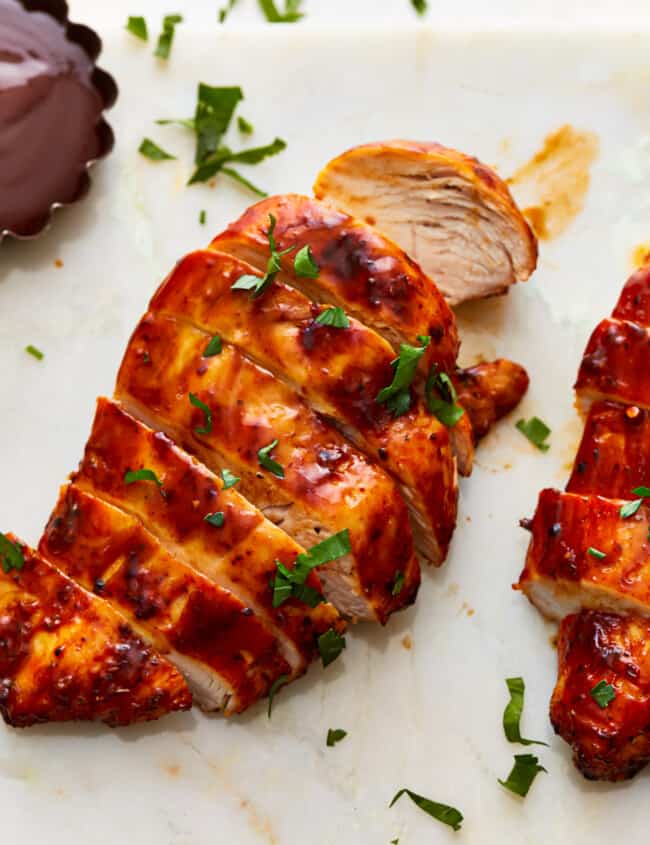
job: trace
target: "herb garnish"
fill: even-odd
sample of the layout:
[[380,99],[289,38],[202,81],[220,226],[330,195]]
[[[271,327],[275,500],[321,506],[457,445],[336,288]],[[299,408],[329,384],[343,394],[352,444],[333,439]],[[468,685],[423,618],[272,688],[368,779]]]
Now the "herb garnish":
[[385,403],[391,412],[397,417],[407,413],[411,404],[410,388],[413,381],[418,364],[430,342],[430,336],[421,336],[420,340],[423,344],[420,348],[406,344],[401,344],[398,357],[391,362],[394,374],[392,383],[380,391],[375,401],[381,404]]
[[148,32],[145,18],[141,16],[129,16],[125,29],[138,38],[144,41],[148,41]]
[[317,641],[323,667],[326,667],[339,657],[342,651],[346,646],[345,638],[339,634],[332,628],[331,628],[323,634],[319,636]]
[[529,420],[521,419],[516,423],[516,428],[537,448],[541,451],[547,452],[551,445],[545,442],[552,431],[542,420],[535,416]]
[[163,19],[162,31],[159,36],[157,46],[154,55],[165,60],[169,57],[174,36],[175,26],[183,21],[181,14],[171,14],[165,16]]
[[233,474],[229,470],[225,468],[221,470],[221,476],[224,484],[223,489],[226,490],[236,485],[241,479]]
[[415,10],[419,15],[424,15],[428,8],[428,4],[427,0],[411,0],[411,4]]
[[438,370],[437,365],[433,364],[430,370],[425,386],[425,394],[428,410],[441,422],[450,429],[461,419],[465,412],[463,408],[457,404],[457,393],[454,385],[447,373]]
[[268,708],[267,713],[269,720],[271,717],[273,702],[275,695],[281,687],[287,684],[290,680],[289,675],[283,674],[278,677],[271,686],[268,697]]
[[44,353],[36,347],[30,344],[24,348],[26,352],[38,360],[43,360],[44,356]]
[[394,582],[392,587],[391,594],[394,597],[398,596],[401,592],[403,588],[405,581],[405,576],[402,571],[398,571],[395,576]]
[[343,309],[337,306],[338,307],[330,307],[322,312],[315,319],[313,323],[324,326],[329,326],[333,328],[346,329],[350,327],[350,323],[348,318]]
[[547,771],[544,767],[540,766],[538,758],[534,755],[530,754],[513,755],[515,761],[513,767],[505,781],[498,779],[498,782],[508,790],[522,797],[526,796],[532,784],[538,773]]
[[204,521],[215,527],[219,528],[223,526],[225,519],[225,514],[221,512],[208,513],[204,518]]
[[219,10],[218,17],[219,23],[224,23],[229,13],[232,11],[238,0],[229,0],[226,6]]
[[591,696],[601,709],[606,709],[611,702],[616,698],[616,692],[614,687],[603,680],[600,680],[590,691]]
[[313,279],[318,277],[320,268],[313,256],[309,245],[306,245],[299,250],[294,259],[294,269],[297,276]]
[[275,23],[291,23],[296,22],[301,19],[304,15],[299,11],[302,0],[285,0],[285,10],[282,14],[278,9],[274,0],[258,0],[260,7],[268,22]]
[[284,470],[282,466],[270,457],[270,453],[277,445],[279,441],[276,439],[269,444],[258,451],[258,461],[261,466],[269,471],[277,477],[284,478]]
[[228,167],[223,167],[220,172],[227,175],[248,189],[255,194],[262,198],[268,197],[268,193],[244,177],[237,171]]
[[222,342],[221,338],[219,334],[215,334],[211,339],[204,351],[201,357],[214,357],[222,352]]
[[278,571],[272,584],[273,594],[273,607],[279,607],[290,598],[294,597],[306,603],[311,607],[315,607],[324,600],[322,595],[316,590],[306,585],[307,578],[314,569],[327,563],[338,559],[349,553],[351,549],[348,529],[344,529],[312,547],[308,551],[297,556],[293,570],[289,569],[279,561],[275,561]]
[[177,157],[168,153],[156,144],[155,142],[148,138],[144,138],[141,143],[138,149],[139,153],[153,161],[171,160]]
[[239,131],[243,134],[253,134],[254,128],[252,124],[242,116],[239,116],[237,122]]
[[194,394],[190,392],[189,397],[190,403],[195,407],[200,409],[204,415],[204,426],[193,429],[195,433],[202,435],[210,434],[212,431],[212,426],[213,422],[212,417],[212,412],[208,406],[204,403]]
[[3,572],[6,574],[13,570],[21,571],[25,563],[23,552],[18,542],[12,543],[4,533],[0,532],[0,555]]
[[291,247],[278,252],[274,234],[276,223],[275,215],[269,214],[269,226],[267,232],[267,237],[269,244],[270,256],[267,262],[267,266],[265,274],[261,276],[250,274],[245,274],[239,277],[231,287],[232,290],[245,290],[252,291],[252,298],[257,298],[262,295],[281,270],[281,258],[296,248]]
[[455,831],[460,830],[463,819],[462,813],[454,807],[433,801],[415,793],[408,789],[401,789],[395,795],[389,805],[390,808],[405,794],[422,810],[435,819],[451,827]]
[[126,471],[124,478],[124,484],[129,485],[141,481],[153,481],[160,489],[163,486],[161,481],[153,470],[147,468],[143,468],[136,471]]
[[604,559],[607,555],[605,553],[593,547],[589,547],[587,551],[588,554],[593,557],[600,560]]
[[205,225],[207,219],[207,215],[206,210],[205,211],[204,209],[200,211],[199,216],[199,222],[201,225]]
[[641,497],[633,501],[627,502],[621,507],[620,512],[621,518],[626,519],[636,514],[643,503],[644,499],[650,497],[650,488],[643,486],[632,489],[632,495]]
[[525,684],[523,678],[519,677],[505,679],[510,695],[510,700],[504,710],[502,722],[505,735],[509,742],[525,745],[547,745],[547,743],[523,738],[520,732],[520,722],[524,704]]
[[327,737],[326,742],[327,747],[333,747],[339,742],[343,740],[347,735],[347,731],[340,729],[328,729]]
[[[224,165],[233,162],[254,165],[262,162],[265,158],[273,156],[283,151],[287,145],[283,139],[276,138],[270,144],[237,152],[233,152],[230,148],[223,146],[211,154],[202,159],[189,181],[190,185],[199,182],[205,182],[220,172],[226,172],[231,175],[230,168],[226,169]],[[238,179],[243,183],[248,184],[244,179],[237,174]]]

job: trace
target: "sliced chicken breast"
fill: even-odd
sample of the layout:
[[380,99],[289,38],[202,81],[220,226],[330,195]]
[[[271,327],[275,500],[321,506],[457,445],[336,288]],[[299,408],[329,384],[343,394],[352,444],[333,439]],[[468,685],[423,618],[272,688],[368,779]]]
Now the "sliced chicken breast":
[[495,423],[514,409],[519,403],[528,389],[529,379],[526,370],[520,365],[505,359],[498,359],[491,362],[482,362],[469,368],[456,370],[451,377],[457,391],[459,405],[464,408],[471,423],[474,441],[477,444],[488,432]]
[[[99,497],[137,517],[170,553],[231,592],[251,610],[280,643],[282,655],[291,668],[292,677],[304,672],[310,660],[317,655],[317,637],[331,629],[343,630],[344,624],[333,607],[325,602],[314,608],[292,597],[280,607],[273,607],[273,581],[278,572],[277,561],[291,570],[296,559],[304,550],[233,489],[224,489],[223,481],[181,450],[163,432],[155,432],[126,413],[118,404],[100,398],[91,434],[79,470],[71,478],[77,487]],[[312,571],[307,584],[321,594],[322,589],[316,572]],[[126,474],[147,470],[145,479]],[[221,514],[214,522],[207,521],[206,516]]]
[[547,489],[540,494],[537,510],[529,526],[532,534],[525,567],[520,577],[518,586],[535,606],[547,617],[558,620],[583,608],[603,610],[620,613],[629,611],[650,617],[650,512],[644,505],[626,519],[620,512],[626,500],[608,499],[594,495],[580,495]]
[[464,301],[505,293],[514,282],[527,280],[535,269],[537,260],[537,241],[528,224],[516,205],[505,182],[494,171],[474,158],[438,144],[394,140],[362,145],[349,150],[328,163],[318,176],[313,190],[317,198],[323,199],[376,227],[403,248],[433,280],[451,305],[457,305]]
[[421,406],[414,395],[407,411],[398,417],[376,400],[381,390],[391,384],[394,373],[392,348],[379,336],[351,318],[347,329],[318,324],[317,318],[327,309],[309,302],[300,292],[274,281],[259,299],[231,286],[243,275],[254,274],[253,268],[223,253],[200,251],[184,257],[150,302],[151,311],[183,318],[209,334],[217,333],[303,396],[313,409],[334,423],[359,448],[365,451],[396,479],[411,511],[415,548],[423,558],[439,564],[444,559],[455,523],[457,499],[456,471],[447,428]]
[[[632,615],[620,616],[615,614],[584,611],[564,619],[560,626],[558,645],[558,680],[552,697],[550,713],[552,723],[557,733],[573,747],[575,764],[585,777],[592,780],[620,781],[632,777],[650,761],[650,619]],[[598,691],[609,693],[602,701],[605,706],[600,706],[596,699]]]
[[[393,480],[315,414],[292,390],[241,354],[239,350],[222,340],[220,354],[205,356],[211,336],[183,321],[160,314],[146,314],[132,336],[117,379],[116,396],[126,408],[152,426],[163,430],[187,451],[198,456],[212,471],[230,470],[242,479],[236,489],[304,547],[310,547],[342,531],[349,531],[351,553],[318,569],[325,595],[345,616],[385,622],[392,611],[414,602],[419,582],[419,565],[414,554],[406,506]],[[272,456],[278,467],[274,472],[260,466],[259,452],[275,441]],[[202,402],[207,412],[190,403],[190,395]],[[212,417],[208,431],[204,425],[206,412]],[[401,587],[394,596],[396,582]]]
[[291,670],[280,654],[277,641],[258,620],[254,613],[232,594],[163,550],[160,544],[137,519],[73,485],[61,488],[59,499],[41,540],[39,550],[85,589],[93,592],[119,610],[131,624],[184,674],[197,703],[204,709],[223,711],[226,715],[241,712],[267,693],[275,681]]
[[644,326],[650,326],[650,252],[646,257],[644,265],[631,275],[624,287],[612,314],[613,318],[621,320],[628,320]]
[[29,548],[12,535],[6,535],[0,548],[2,563],[0,570],[0,711],[7,724],[23,727],[42,722],[58,722],[74,720],[95,720],[118,726],[156,719],[170,712],[189,709],[193,700],[182,675],[165,658],[158,654],[137,635],[124,618],[108,604],[77,585],[39,553]]
[[401,343],[415,343],[418,336],[431,336],[431,343],[424,360],[425,369],[434,362],[447,372],[454,368],[459,347],[455,318],[436,286],[397,245],[371,226],[325,203],[304,196],[289,194],[266,199],[249,208],[242,216],[212,242],[211,249],[227,253],[265,271],[269,256],[269,234],[270,214],[277,220],[273,233],[279,250],[292,248],[296,250],[308,245],[319,269],[317,278],[307,278],[294,271],[293,253],[282,261],[283,280],[296,287],[312,300],[336,305],[386,338],[396,351]]

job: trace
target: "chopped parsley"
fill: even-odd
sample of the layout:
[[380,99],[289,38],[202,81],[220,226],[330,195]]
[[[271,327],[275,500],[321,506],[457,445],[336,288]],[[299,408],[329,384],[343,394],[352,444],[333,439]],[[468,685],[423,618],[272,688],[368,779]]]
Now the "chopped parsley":
[[276,679],[269,690],[267,715],[270,720],[271,717],[274,697],[280,688],[285,685],[290,681],[289,675],[283,674]]
[[337,306],[338,307],[330,307],[319,314],[314,321],[316,325],[327,326],[334,328],[345,329],[350,328],[350,323],[348,318],[343,309]]
[[508,790],[522,797],[526,796],[530,788],[538,773],[547,771],[544,767],[540,766],[538,758],[532,754],[522,754],[518,755],[514,755],[514,765],[506,780],[498,779],[498,782]]
[[411,0],[411,4],[414,9],[418,14],[422,16],[426,13],[428,8],[428,4],[427,0]]
[[447,373],[438,370],[437,365],[433,364],[430,370],[425,386],[425,397],[428,409],[441,423],[450,428],[454,426],[461,419],[465,412],[463,408],[457,403],[457,393],[454,385]]
[[525,684],[523,678],[519,677],[505,679],[510,696],[510,700],[504,710],[502,723],[505,735],[508,741],[512,743],[518,743],[524,745],[547,745],[547,743],[523,738],[520,731],[520,722],[524,705]]
[[285,8],[284,12],[280,12],[277,7],[275,0],[258,0],[260,8],[265,16],[267,21],[273,23],[294,23],[301,19],[304,15],[299,11],[301,6],[302,0],[285,0]]
[[323,667],[326,667],[339,657],[342,651],[346,646],[345,638],[339,634],[332,628],[331,628],[323,634],[319,636],[317,641]]
[[375,400],[381,404],[385,403],[391,412],[397,417],[407,413],[411,404],[410,388],[414,378],[418,364],[430,342],[430,337],[422,336],[420,340],[423,345],[419,347],[401,343],[398,358],[391,362],[394,373],[392,383],[380,391]]
[[135,471],[130,470],[125,473],[124,482],[127,485],[142,481],[153,481],[158,487],[162,489],[162,482],[153,470],[147,468],[143,468]]
[[254,128],[252,124],[242,116],[238,116],[237,124],[239,131],[243,134],[253,134]]
[[[226,171],[224,165],[231,163],[240,163],[252,165],[260,163],[268,157],[276,155],[284,150],[287,145],[283,139],[276,137],[271,143],[261,146],[237,152],[233,152],[230,148],[223,146],[201,160],[191,177],[188,184],[207,181],[222,171],[232,175],[230,168]],[[239,181],[249,184],[238,173]]]
[[278,571],[272,584],[273,594],[273,606],[277,608],[293,596],[314,608],[324,600],[322,595],[316,590],[305,584],[311,572],[318,567],[342,557],[349,553],[351,549],[348,529],[344,529],[311,548],[307,552],[298,555],[292,571],[279,561],[275,561]]
[[232,286],[231,290],[244,290],[251,291],[252,298],[256,298],[262,295],[275,279],[277,275],[281,270],[281,258],[296,248],[290,247],[282,251],[278,251],[274,235],[276,223],[276,218],[271,213],[269,216],[269,226],[267,232],[267,237],[269,244],[270,256],[268,260],[265,274],[261,276],[250,274],[245,274],[239,277]]
[[199,216],[199,222],[202,226],[206,224],[207,216],[206,209],[205,211],[204,209],[200,211]]
[[270,454],[277,445],[279,441],[276,439],[269,444],[258,451],[258,461],[260,466],[266,469],[279,478],[284,478],[284,470],[282,466],[270,457]]
[[138,149],[139,153],[153,161],[171,160],[177,157],[168,153],[149,138],[144,138],[141,143]]
[[224,23],[229,13],[232,11],[238,0],[228,0],[227,5],[220,9],[218,13],[218,17],[219,23]]
[[548,451],[550,445],[546,441],[552,430],[538,417],[534,416],[529,420],[521,419],[516,423],[516,427],[535,447],[544,452]]
[[13,570],[22,570],[25,562],[23,552],[18,542],[13,543],[4,533],[0,532],[0,559],[3,571],[6,574]]
[[644,499],[650,497],[650,488],[643,486],[632,489],[632,495],[641,497],[633,501],[627,502],[621,507],[620,512],[621,518],[626,519],[636,514],[643,503]]
[[606,555],[605,553],[593,547],[589,547],[587,551],[589,555],[599,560],[605,559]]
[[125,28],[134,36],[144,41],[148,41],[148,32],[145,18],[141,16],[129,16],[127,23]]
[[204,351],[202,357],[214,357],[222,352],[222,342],[221,338],[219,334],[215,334],[211,339]]
[[614,687],[601,679],[590,691],[590,694],[593,699],[601,709],[606,709],[611,702],[616,698],[616,692]]
[[219,528],[223,526],[225,519],[225,514],[221,512],[208,513],[204,518],[204,521],[215,527]]
[[401,592],[403,588],[405,581],[405,574],[401,571],[397,571],[391,591],[391,595],[394,597],[398,596]]
[[343,740],[347,735],[347,731],[340,729],[328,729],[326,743],[327,747],[333,747],[339,742]]
[[306,245],[299,250],[294,259],[294,269],[297,276],[306,278],[315,279],[318,277],[320,268],[313,256],[309,245]]
[[210,434],[212,431],[213,423],[212,416],[212,412],[208,406],[204,403],[194,394],[190,392],[189,395],[189,399],[191,404],[202,411],[204,415],[204,425],[193,429],[195,433],[202,435]]
[[241,479],[233,474],[229,470],[225,468],[221,470],[221,476],[224,484],[223,489],[226,490],[236,485]]
[[262,198],[268,197],[268,193],[243,176],[237,171],[228,167],[222,167],[221,173],[225,174],[232,178],[232,179],[245,187],[253,193]]
[[175,31],[175,26],[183,21],[181,14],[171,14],[165,16],[163,19],[162,31],[159,36],[157,46],[154,55],[165,60],[169,58]]
[[431,817],[451,827],[455,831],[460,830],[463,820],[463,816],[461,812],[455,808],[448,805],[436,802],[415,793],[408,789],[403,788],[398,791],[388,806],[393,807],[396,802],[404,795],[408,796],[412,802]]
[[36,347],[31,344],[25,347],[25,351],[30,355],[39,361],[44,359],[44,353]]

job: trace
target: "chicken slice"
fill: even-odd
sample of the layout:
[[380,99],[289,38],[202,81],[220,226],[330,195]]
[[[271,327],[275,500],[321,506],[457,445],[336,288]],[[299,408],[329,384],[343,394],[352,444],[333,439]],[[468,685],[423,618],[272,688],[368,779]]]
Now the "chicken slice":
[[[78,586],[40,554],[23,544],[12,535],[7,535],[3,541],[0,574],[0,711],[7,724],[23,727],[47,721],[95,720],[118,726],[156,719],[170,712],[190,709],[192,697],[183,678],[167,660],[158,654],[135,633],[124,617],[105,602]],[[15,550],[7,555],[8,543]]]
[[39,550],[77,583],[104,599],[123,614],[131,624],[184,674],[197,702],[203,709],[224,711],[225,715],[241,712],[267,693],[274,681],[291,670],[280,654],[277,642],[248,608],[231,593],[164,551],[159,543],[138,520],[98,498],[71,485],[61,488],[59,499],[41,540]]
[[535,269],[537,260],[537,241],[528,224],[515,203],[506,184],[494,171],[474,158],[438,144],[395,140],[362,145],[349,150],[328,163],[318,176],[314,189],[315,195],[375,226],[402,247],[433,280],[451,305],[457,305],[464,301],[505,293],[514,282],[527,280]]
[[243,274],[254,274],[253,268],[225,254],[201,250],[185,257],[159,289],[150,305],[152,312],[182,317],[207,333],[217,333],[303,396],[314,410],[336,424],[353,443],[376,459],[397,481],[410,509],[416,550],[425,559],[438,564],[444,559],[455,523],[457,500],[456,471],[447,429],[412,397],[411,407],[401,416],[395,417],[386,405],[375,401],[380,391],[393,381],[393,353],[388,343],[351,317],[349,327],[343,329],[320,325],[315,320],[326,309],[309,302],[300,292],[275,281],[257,300],[246,291],[230,289]]
[[[154,428],[162,429],[182,447],[196,456],[214,472],[227,468],[242,479],[236,489],[299,543],[307,548],[348,529],[352,553],[318,569],[325,595],[345,616],[384,622],[392,612],[414,602],[419,582],[419,565],[413,551],[406,506],[392,478],[351,446],[339,433],[322,421],[293,391],[223,340],[220,354],[205,357],[210,335],[178,319],[152,313],[143,318],[131,339],[117,379],[116,396],[128,410]],[[258,451],[274,441],[273,458],[280,466],[281,477],[260,467]],[[203,425],[205,414],[189,402],[190,393],[208,407],[212,418],[209,432]],[[401,587],[394,596],[396,581]]]
[[644,265],[631,275],[624,287],[612,315],[615,319],[628,320],[643,326],[650,326],[650,252],[646,257]]
[[[614,614],[584,611],[564,619],[559,629],[558,652],[559,661],[558,680],[551,700],[550,717],[556,732],[573,747],[575,764],[587,779],[617,781],[633,777],[650,759],[650,620],[634,615],[619,616]],[[595,698],[605,685],[613,687],[606,699],[601,699],[605,706],[601,707]]]
[[[344,624],[332,606],[324,602],[314,609],[292,597],[280,607],[273,607],[272,583],[278,571],[276,560],[289,568],[304,550],[233,489],[224,489],[220,479],[180,449],[163,432],[155,432],[126,413],[118,404],[100,398],[91,434],[79,471],[71,477],[76,486],[99,497],[137,517],[171,554],[233,593],[242,603],[251,609],[280,644],[282,655],[291,668],[292,677],[304,672],[310,660],[318,654],[317,637],[330,629],[343,630]],[[135,472],[147,469],[151,477],[128,483],[127,472]],[[307,584],[322,594],[321,585],[314,570]],[[223,514],[221,526],[206,521],[206,515]]]
[[614,498],[636,499],[632,491],[637,487],[647,485],[650,478],[650,412],[633,405],[623,405],[613,402],[596,402],[590,408],[581,442],[567,488],[571,492],[585,494],[591,493]]
[[491,362],[482,362],[469,368],[456,370],[451,376],[457,391],[459,404],[464,408],[471,423],[474,440],[477,444],[488,432],[493,424],[512,411],[519,403],[528,389],[529,379],[526,370],[520,365],[505,359],[498,359]]
[[545,616],[558,620],[583,608],[600,609],[619,613],[629,611],[650,617],[650,511],[643,506],[626,519],[621,514],[621,507],[627,503],[620,499],[608,499],[595,495],[580,495],[547,489],[540,494],[536,512],[529,526],[532,536],[525,564],[518,587]]
[[424,360],[425,369],[434,362],[447,372],[454,368],[459,348],[458,332],[454,316],[436,286],[398,246],[372,227],[325,203],[304,196],[289,194],[266,199],[251,207],[212,242],[211,249],[227,253],[265,271],[269,256],[269,232],[270,214],[276,219],[274,235],[279,250],[309,246],[319,269],[318,277],[314,279],[299,275],[294,270],[293,253],[282,262],[283,279],[300,290],[312,300],[336,305],[386,338],[396,351],[401,343],[416,343],[418,335],[431,337],[431,343]]

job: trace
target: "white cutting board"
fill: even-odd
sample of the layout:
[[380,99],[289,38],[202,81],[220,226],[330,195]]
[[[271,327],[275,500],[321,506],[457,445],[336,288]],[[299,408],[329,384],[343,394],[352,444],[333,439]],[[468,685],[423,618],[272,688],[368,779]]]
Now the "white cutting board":
[[[417,607],[394,618],[385,630],[361,626],[350,632],[346,654],[324,673],[319,667],[279,696],[270,722],[262,705],[228,722],[193,712],[127,731],[77,725],[16,731],[0,726],[0,813],[3,841],[157,845],[346,845],[447,843],[542,845],[646,842],[648,773],[620,786],[588,784],[574,771],[567,746],[552,736],[546,713],[557,660],[548,639],[553,631],[510,585],[521,569],[527,538],[516,522],[532,512],[539,488],[564,483],[579,434],[571,386],[588,332],[609,311],[630,268],[631,249],[650,238],[650,33],[607,27],[580,32],[436,32],[420,25],[390,31],[290,27],[216,28],[205,4],[178,30],[170,63],[163,67],[121,28],[126,15],[148,10],[152,30],[165,10],[155,3],[76,3],[76,15],[99,27],[106,43],[102,63],[116,75],[122,94],[110,117],[118,138],[115,153],[95,170],[88,200],[58,215],[50,234],[33,243],[5,243],[0,249],[0,525],[35,543],[63,480],[82,454],[97,394],[110,391],[126,340],[157,283],[183,253],[201,246],[254,199],[224,180],[216,187],[185,188],[193,146],[181,129],[154,127],[154,118],[191,115],[197,82],[243,85],[247,97],[240,111],[256,125],[255,143],[281,135],[290,144],[283,155],[247,172],[270,191],[308,191],[318,170],[331,156],[358,142],[395,136],[436,140],[478,155],[506,175],[531,155],[547,133],[565,122],[599,133],[601,148],[585,210],[560,240],[541,246],[540,266],[532,281],[502,299],[473,306],[460,316],[467,354],[506,355],[527,365],[533,384],[520,413],[541,416],[553,427],[552,448],[546,456],[532,449],[508,420],[481,447],[473,477],[462,483],[461,514],[451,556],[443,571],[426,571]],[[501,726],[507,676],[522,674],[527,682],[524,734],[551,742],[539,755],[550,774],[539,776],[525,802],[499,787],[520,747],[506,743]],[[403,800],[390,811],[387,802],[401,786],[456,806],[466,815],[463,830],[456,835]],[[135,152],[144,134],[179,154],[179,161],[153,165]],[[324,740],[328,727],[348,730],[346,741],[329,750]],[[41,364],[23,353],[28,342],[46,351]],[[207,209],[208,226],[197,223],[202,208]]]

